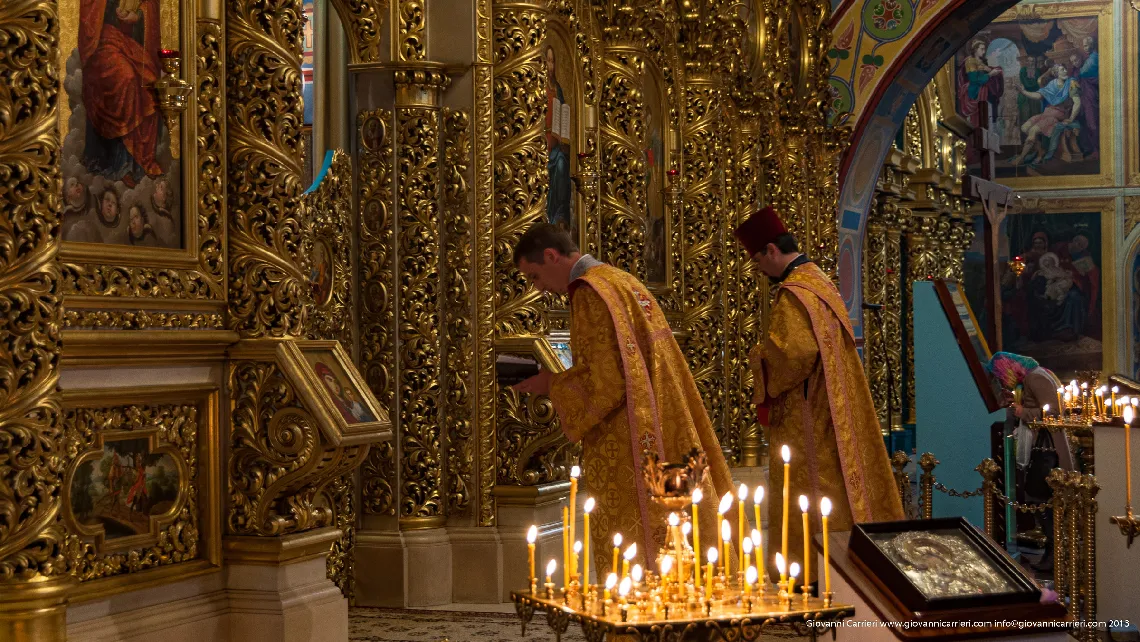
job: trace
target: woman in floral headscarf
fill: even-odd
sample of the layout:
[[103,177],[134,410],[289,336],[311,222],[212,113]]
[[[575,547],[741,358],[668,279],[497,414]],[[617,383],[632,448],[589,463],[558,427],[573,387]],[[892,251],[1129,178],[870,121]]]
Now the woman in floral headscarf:
[[[1039,365],[1037,361],[1029,357],[1006,352],[997,352],[986,365],[986,369],[1000,388],[1007,403],[1006,434],[1013,434],[1016,442],[1016,460],[1018,471],[1018,500],[1041,504],[1051,500],[1052,494],[1046,479],[1052,468],[1075,470],[1075,463],[1066,433],[1041,429],[1035,433],[1026,424],[1041,420],[1044,414],[1043,407],[1048,404],[1050,416],[1058,413],[1058,388],[1063,386],[1053,372]],[[1038,515],[1047,538],[1045,554],[1035,567],[1039,570],[1046,571],[1052,568],[1052,543],[1053,527],[1051,510]]]

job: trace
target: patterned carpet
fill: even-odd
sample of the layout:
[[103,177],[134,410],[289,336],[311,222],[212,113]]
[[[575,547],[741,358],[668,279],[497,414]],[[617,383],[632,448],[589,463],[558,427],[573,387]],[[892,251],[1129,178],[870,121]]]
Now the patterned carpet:
[[[349,639],[353,642],[518,642],[526,640],[554,640],[554,634],[547,626],[542,615],[537,615],[528,626],[525,638],[521,633],[520,622],[514,614],[494,613],[368,608],[350,608],[349,621]],[[561,638],[565,642],[584,642],[581,632],[573,627]]]

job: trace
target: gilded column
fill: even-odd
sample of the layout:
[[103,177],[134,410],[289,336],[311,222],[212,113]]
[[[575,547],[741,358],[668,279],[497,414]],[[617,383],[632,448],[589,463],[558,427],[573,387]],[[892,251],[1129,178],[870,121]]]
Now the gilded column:
[[[864,242],[863,261],[864,274],[863,281],[863,297],[866,304],[877,305],[885,307],[888,275],[887,270],[887,233],[886,218],[898,211],[897,197],[885,191],[880,187],[868,219]],[[865,311],[863,327],[864,345],[864,360],[870,388],[880,424],[884,432],[890,428],[887,413],[888,386],[887,381],[888,368],[886,339],[882,321],[884,311],[881,307],[878,311]],[[884,166],[883,173],[889,172],[889,168]]]
[[58,292],[60,275],[56,260],[60,241],[60,143],[57,125],[59,93],[59,21],[56,1],[36,3],[0,3],[0,74],[5,79],[0,89],[0,153],[5,169],[0,198],[4,213],[0,220],[0,295],[5,321],[0,330],[0,380],[4,381],[0,418],[0,492],[0,640],[65,641],[67,592],[71,585],[63,555],[64,535],[59,519],[62,479],[67,456],[62,447],[62,416],[58,388],[62,312]]
[[[728,380],[732,389],[731,406],[736,414],[732,421],[739,431],[740,463],[744,466],[760,466],[765,444],[760,426],[753,411],[752,396],[752,374],[747,361],[749,352],[759,341],[762,311],[766,288],[760,283],[759,274],[750,261],[740,259],[736,264],[737,285],[739,289],[735,329],[736,348],[735,362],[730,371],[735,374]],[[757,113],[745,112],[742,116],[742,124],[737,138],[740,161],[737,167],[737,180],[738,190],[736,216],[730,224],[733,228],[757,210],[761,204],[758,134],[761,128]],[[738,249],[734,248],[736,256],[740,256]]]
[[445,442],[442,385],[443,361],[446,350],[445,334],[440,332],[444,302],[441,260],[444,250],[440,217],[441,180],[441,97],[449,81],[440,64],[419,63],[395,70],[396,89],[394,138],[396,199],[395,224],[396,272],[399,276],[396,318],[398,351],[395,410],[398,420],[400,480],[398,513],[401,529],[443,527],[446,511],[444,470]]
[[882,220],[885,230],[885,295],[883,313],[883,333],[888,372],[887,385],[890,396],[891,419],[890,426],[893,431],[902,428],[904,375],[902,365],[905,354],[903,343],[902,321],[904,312],[903,289],[904,277],[902,255],[902,222],[911,215],[909,209],[900,207],[893,210],[884,210]]
[[904,405],[908,422],[913,423],[915,415],[914,337],[913,314],[913,284],[917,281],[928,281],[938,276],[940,265],[936,232],[940,215],[947,210],[947,197],[940,187],[941,173],[936,170],[924,169],[916,173],[911,184],[917,195],[905,224],[906,262],[907,267],[904,302],[906,318],[906,362],[905,375],[906,383]]

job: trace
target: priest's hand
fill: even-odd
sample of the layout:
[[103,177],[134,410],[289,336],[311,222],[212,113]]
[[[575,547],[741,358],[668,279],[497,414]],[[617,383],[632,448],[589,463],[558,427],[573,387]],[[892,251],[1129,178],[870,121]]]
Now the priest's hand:
[[538,374],[527,379],[512,387],[517,393],[526,393],[544,395],[549,395],[552,375],[550,371],[545,370],[541,370]]

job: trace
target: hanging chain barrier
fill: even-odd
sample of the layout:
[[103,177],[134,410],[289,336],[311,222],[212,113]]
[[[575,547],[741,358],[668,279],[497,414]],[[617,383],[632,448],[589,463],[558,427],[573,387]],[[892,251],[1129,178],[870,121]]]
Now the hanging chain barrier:
[[933,487],[941,492],[953,497],[957,497],[965,499],[984,495],[984,488],[980,487],[973,491],[960,491],[946,487],[945,485],[939,482],[934,482]]
[[1053,509],[1052,503],[1027,504],[1011,500],[1000,492],[994,486],[992,493],[997,501],[1003,505],[1010,505],[1019,512],[1024,513],[1044,513]]

